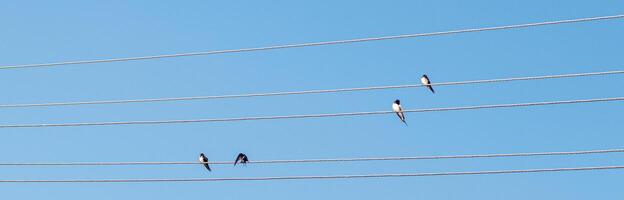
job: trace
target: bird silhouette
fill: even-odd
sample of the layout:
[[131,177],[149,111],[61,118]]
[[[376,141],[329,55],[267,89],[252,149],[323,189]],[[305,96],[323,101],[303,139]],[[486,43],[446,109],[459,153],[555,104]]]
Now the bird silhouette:
[[234,167],[237,163],[245,164],[249,161],[247,155],[243,153],[239,153],[234,163]]
[[407,124],[405,120],[405,116],[403,112],[402,108],[400,104],[400,100],[396,99],[398,100],[395,100],[392,106],[393,111],[394,111],[402,122],[407,126]]
[[430,79],[429,79],[427,75],[422,75],[421,79],[421,83],[427,87],[432,93],[436,93],[435,92],[432,86],[431,85]]
[[200,163],[203,163],[204,167],[209,171],[211,171],[211,169],[208,163],[208,158],[203,154],[205,153],[200,153],[199,160]]

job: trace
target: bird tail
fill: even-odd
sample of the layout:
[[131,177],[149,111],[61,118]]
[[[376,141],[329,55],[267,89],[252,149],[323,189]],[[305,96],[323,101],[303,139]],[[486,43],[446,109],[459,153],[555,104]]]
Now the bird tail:
[[407,126],[407,123],[406,123],[404,115],[401,113],[398,112],[396,113],[400,120]]
[[431,85],[427,85],[427,86],[432,93],[435,93],[435,91]]
[[208,164],[204,164],[205,168],[209,171],[211,171],[211,169]]

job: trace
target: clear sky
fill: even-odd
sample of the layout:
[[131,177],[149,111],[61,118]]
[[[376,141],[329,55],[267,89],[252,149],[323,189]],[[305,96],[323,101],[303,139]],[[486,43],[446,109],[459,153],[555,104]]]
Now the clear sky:
[[[247,53],[126,62],[0,71],[1,104],[149,98],[211,95],[406,84],[419,83],[419,76],[425,73],[436,82],[617,70],[623,69],[624,19],[606,21],[411,39]],[[460,29],[620,14],[624,14],[624,2],[615,0],[601,1],[368,1],[274,1],[270,2],[192,1],[22,1],[10,0],[1,5],[0,65],[24,64],[215,50]],[[229,161],[242,151],[252,160],[473,154],[560,151],[622,148],[622,102],[539,107],[407,114],[409,128],[400,123],[395,115],[218,123],[15,129],[1,129],[0,162],[194,161],[202,151],[212,160]],[[624,171],[614,171],[372,179],[253,182],[54,184],[0,184],[0,194],[7,199],[109,199],[130,198],[161,199],[188,198],[245,199],[406,198],[433,199],[612,199],[624,196],[621,184]],[[612,97],[622,96],[623,75],[509,83],[437,87],[434,96],[423,88],[330,94],[137,104],[1,109],[0,124],[60,123],[108,121],[187,119],[390,110],[393,99],[401,99],[405,109]],[[624,165],[622,154],[585,156],[307,164],[228,166],[214,166],[211,174],[199,166],[10,167],[0,168],[0,179],[94,179],[241,177],[435,172]]]

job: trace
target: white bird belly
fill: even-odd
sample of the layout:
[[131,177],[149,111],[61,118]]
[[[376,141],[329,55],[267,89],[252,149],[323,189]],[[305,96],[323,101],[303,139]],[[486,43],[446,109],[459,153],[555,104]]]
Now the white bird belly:
[[429,84],[429,80],[427,78],[423,77],[421,77],[421,83],[427,85]]
[[393,111],[396,112],[397,112],[401,111],[401,109],[400,105],[394,104],[392,106]]

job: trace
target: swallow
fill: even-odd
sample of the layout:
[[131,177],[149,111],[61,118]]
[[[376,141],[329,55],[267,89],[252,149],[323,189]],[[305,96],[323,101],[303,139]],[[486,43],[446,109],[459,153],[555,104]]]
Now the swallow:
[[436,93],[435,92],[427,75],[422,75],[421,79],[421,83],[427,87],[432,93]]
[[211,171],[211,167],[210,169],[208,162],[208,158],[203,154],[205,153],[200,153],[199,160],[200,163],[203,163],[204,167],[209,171]]
[[241,164],[245,164],[249,161],[247,156],[243,153],[239,153],[234,163],[234,166],[238,163],[240,162]]
[[394,111],[403,123],[407,126],[407,123],[406,123],[404,114],[402,108],[400,104],[400,100],[396,99],[398,100],[395,100],[392,106],[393,111]]

